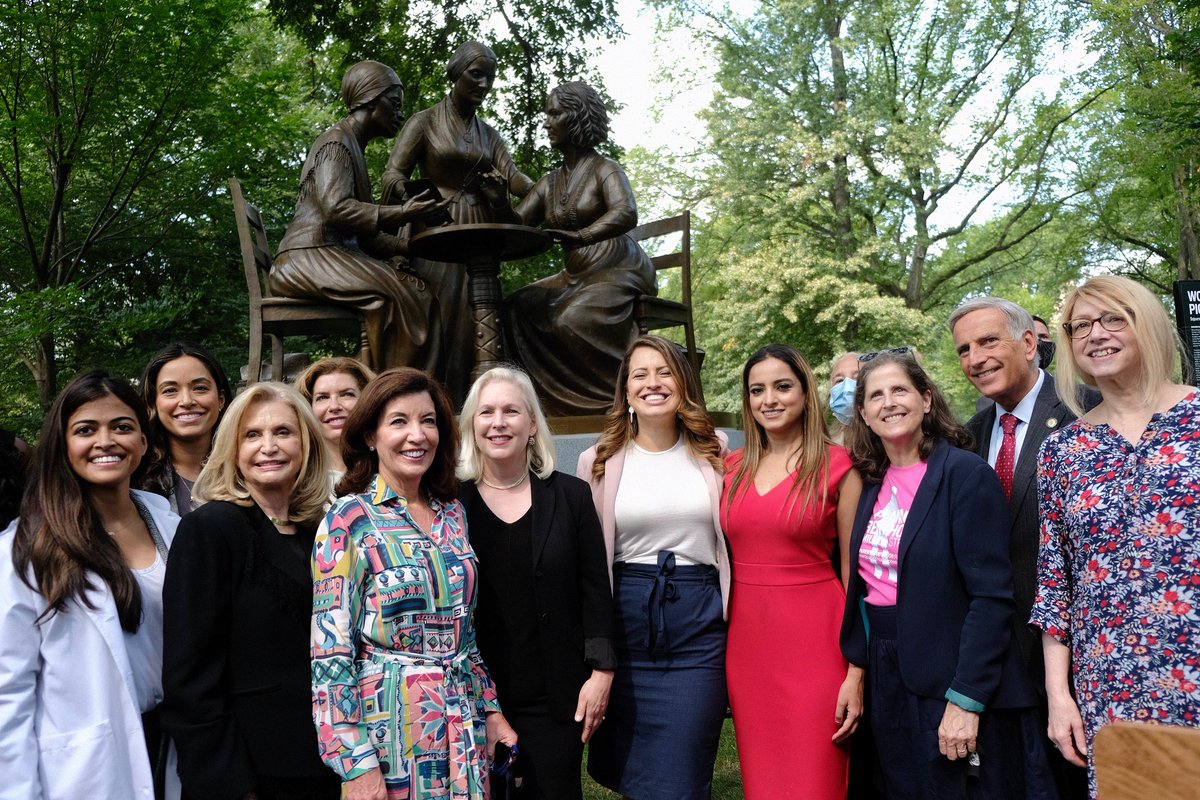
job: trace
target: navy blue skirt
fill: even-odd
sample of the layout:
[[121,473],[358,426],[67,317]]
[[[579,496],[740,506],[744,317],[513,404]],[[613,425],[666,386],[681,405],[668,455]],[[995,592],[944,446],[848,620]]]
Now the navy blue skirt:
[[1057,800],[1058,796],[1043,745],[1035,708],[991,709],[982,712],[977,739],[979,765],[972,769],[965,758],[952,761],[940,754],[938,730],[948,702],[943,698],[932,698],[911,693],[902,681],[896,644],[897,627],[895,606],[881,607],[866,605],[869,634],[867,680],[871,698],[870,721],[888,800]]
[[635,800],[706,800],[711,797],[712,775],[727,702],[725,675],[726,632],[717,571],[713,566],[676,566],[674,553],[661,551],[656,565],[619,563],[614,566],[614,594],[618,612],[617,667],[606,717],[589,744],[588,773],[600,784]]

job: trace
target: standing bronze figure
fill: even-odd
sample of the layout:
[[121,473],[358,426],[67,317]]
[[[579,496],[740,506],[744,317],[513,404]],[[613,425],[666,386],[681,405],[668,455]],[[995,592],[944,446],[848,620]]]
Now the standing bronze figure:
[[436,299],[419,278],[390,264],[385,260],[406,253],[406,241],[385,231],[396,231],[403,223],[443,215],[445,204],[428,197],[413,198],[403,205],[385,206],[375,204],[363,152],[369,140],[394,137],[404,119],[401,109],[404,88],[393,69],[376,61],[362,61],[349,68],[342,80],[341,96],[350,113],[325,132],[314,142],[303,165],[294,218],[283,238],[269,276],[270,291],[279,296],[318,300],[356,307],[364,313],[372,369],[403,365],[431,368],[438,362],[440,340],[429,332],[441,324]]
[[597,91],[581,81],[564,83],[551,92],[546,105],[544,126],[551,145],[562,153],[564,165],[543,177],[515,210],[526,225],[543,225],[564,248],[565,269],[518,290],[505,304],[505,345],[507,355],[526,367],[550,415],[605,414],[611,405],[616,375],[626,348],[638,333],[634,310],[639,295],[656,293],[654,269],[648,256],[627,233],[637,225],[637,209],[630,184],[620,164],[597,153],[594,146],[608,138],[608,116]]
[[[449,215],[456,224],[481,223],[501,221],[482,189],[485,182],[501,184],[506,192],[521,197],[528,192],[534,182],[516,168],[503,137],[475,115],[495,81],[497,59],[491,48],[472,40],[459,46],[447,64],[447,73],[453,88],[439,104],[412,115],[399,134],[383,176],[383,198],[399,198],[405,195],[404,185],[418,167],[421,178],[431,180],[448,203]],[[438,300],[442,313],[440,334],[430,333],[441,340],[442,358],[437,370],[456,402],[461,402],[469,384],[474,358],[474,331],[472,315],[467,302],[467,274],[465,265],[412,258],[412,268],[428,283]],[[424,227],[416,223],[410,232],[415,235]],[[502,214],[508,214],[508,203],[502,203]]]

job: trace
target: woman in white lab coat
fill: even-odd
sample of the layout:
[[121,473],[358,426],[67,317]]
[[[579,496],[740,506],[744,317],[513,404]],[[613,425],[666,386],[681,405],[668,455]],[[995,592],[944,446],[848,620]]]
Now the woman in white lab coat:
[[162,583],[168,547],[178,521],[163,498],[129,488],[146,452],[147,413],[134,390],[124,381],[98,370],[76,376],[59,395],[47,416],[32,463],[19,517],[0,536],[0,777],[0,800],[111,798],[150,800],[155,797],[152,761],[160,744],[144,734],[143,719],[161,701]]

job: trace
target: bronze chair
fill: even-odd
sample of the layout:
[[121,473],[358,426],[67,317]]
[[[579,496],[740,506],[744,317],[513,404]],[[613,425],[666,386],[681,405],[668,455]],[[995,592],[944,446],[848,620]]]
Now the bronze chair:
[[636,227],[628,233],[634,240],[640,243],[677,233],[682,234],[679,250],[663,254],[654,255],[651,259],[656,271],[673,268],[680,268],[681,302],[651,295],[640,296],[634,311],[641,334],[654,330],[683,326],[688,360],[698,377],[703,361],[703,353],[697,349],[692,309],[691,286],[690,230],[690,210],[677,216],[653,221]]
[[264,335],[270,336],[272,355],[272,380],[283,380],[283,337],[291,335],[330,335],[359,336],[361,346],[357,358],[369,364],[369,356],[362,319],[357,311],[342,306],[326,305],[307,300],[276,297],[267,294],[265,277],[269,271],[273,259],[259,210],[245,201],[239,181],[230,177],[229,186],[233,202],[248,295],[250,320],[247,383],[257,382],[261,376],[262,340]]
[[1106,800],[1142,800],[1146,798],[1200,798],[1200,729],[1176,726],[1122,721],[1114,721],[1097,732],[1093,750],[1098,796]]

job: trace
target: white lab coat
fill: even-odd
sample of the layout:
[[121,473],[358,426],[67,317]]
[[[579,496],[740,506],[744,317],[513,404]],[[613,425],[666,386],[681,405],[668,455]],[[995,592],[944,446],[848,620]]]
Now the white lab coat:
[[[153,800],[153,784],[131,670],[115,603],[105,583],[93,575],[93,588],[87,595],[95,609],[71,599],[65,611],[34,622],[45,606],[41,595],[27,586],[15,572],[11,554],[16,528],[15,520],[0,536],[0,800]],[[160,533],[169,546],[179,520],[163,497],[134,490],[147,507]],[[178,796],[178,785],[168,789],[168,796]]]

